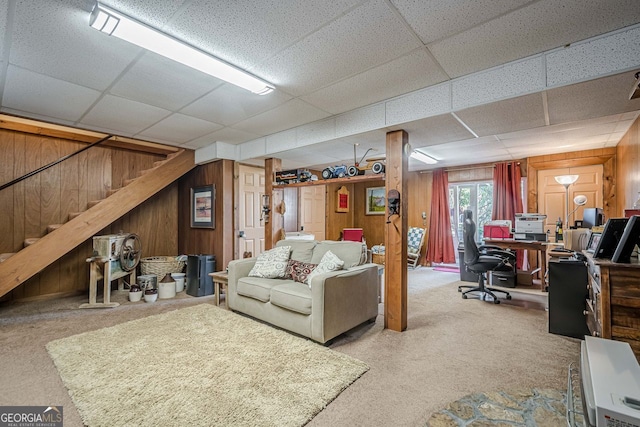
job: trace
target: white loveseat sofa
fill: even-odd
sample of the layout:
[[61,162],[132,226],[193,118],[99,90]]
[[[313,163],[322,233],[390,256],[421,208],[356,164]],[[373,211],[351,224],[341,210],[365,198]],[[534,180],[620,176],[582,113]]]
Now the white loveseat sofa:
[[375,321],[378,313],[378,264],[366,264],[366,246],[358,242],[338,241],[326,241],[284,240],[277,242],[276,247],[291,246],[290,259],[307,263],[318,264],[325,254],[329,250],[344,262],[343,269],[315,275],[310,281],[310,285],[289,279],[279,279],[256,277],[248,277],[256,261],[256,258],[231,261],[228,266],[228,304],[229,308],[319,342],[324,343],[366,321]]

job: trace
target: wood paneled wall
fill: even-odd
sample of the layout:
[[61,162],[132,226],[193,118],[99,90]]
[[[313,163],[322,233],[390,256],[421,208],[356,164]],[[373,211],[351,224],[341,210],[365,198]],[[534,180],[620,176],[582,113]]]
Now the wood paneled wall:
[[[234,236],[234,227],[233,220],[234,216],[233,177],[234,163],[230,160],[221,160],[199,166],[179,180],[179,209],[178,246],[180,254],[213,254],[216,258],[216,269],[220,271],[225,269],[229,261],[233,260]],[[214,184],[216,192],[215,205],[215,229],[195,228],[190,227],[190,197],[191,187]]]
[[[85,211],[88,202],[104,198],[108,189],[121,187],[123,179],[135,178],[142,170],[149,169],[155,161],[165,159],[161,155],[104,147],[94,147],[45,171],[0,192],[0,203],[3,213],[0,217],[0,235],[6,236],[0,240],[0,252],[16,252],[21,249],[26,238],[44,236],[48,225],[67,222],[69,213]],[[121,231],[139,234],[143,246],[143,256],[168,255],[177,254],[177,204],[178,186],[174,184],[126,215],[103,231],[99,235],[115,233]],[[0,129],[0,182],[5,183],[78,150],[87,145],[81,142]],[[93,252],[92,240],[89,239],[52,265],[3,297],[1,301],[43,298],[88,291],[88,267],[86,260]]]
[[618,215],[623,215],[625,209],[630,209],[639,197],[640,187],[640,117],[638,117],[616,147],[617,157],[616,187],[617,199],[617,211]]

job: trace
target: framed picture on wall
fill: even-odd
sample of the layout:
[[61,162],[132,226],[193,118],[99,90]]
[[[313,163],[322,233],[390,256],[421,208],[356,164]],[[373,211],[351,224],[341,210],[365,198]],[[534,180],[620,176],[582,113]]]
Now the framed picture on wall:
[[205,185],[191,188],[191,228],[215,228],[215,185]]
[[386,206],[385,187],[371,187],[366,189],[366,215],[384,215],[386,210]]

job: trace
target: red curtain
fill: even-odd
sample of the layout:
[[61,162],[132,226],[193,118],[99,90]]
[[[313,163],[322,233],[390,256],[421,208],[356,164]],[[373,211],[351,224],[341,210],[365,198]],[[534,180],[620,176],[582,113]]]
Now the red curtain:
[[446,171],[439,169],[434,171],[433,175],[431,211],[427,255],[426,260],[435,263],[455,263],[455,256],[452,237],[450,221],[450,212],[448,196],[448,177]]
[[[493,177],[493,201],[492,220],[511,220],[515,225],[515,213],[523,213],[523,206],[521,194],[521,172],[520,165],[516,162],[503,162],[496,164]],[[517,251],[517,266],[521,269],[523,265],[523,256],[522,251]]]

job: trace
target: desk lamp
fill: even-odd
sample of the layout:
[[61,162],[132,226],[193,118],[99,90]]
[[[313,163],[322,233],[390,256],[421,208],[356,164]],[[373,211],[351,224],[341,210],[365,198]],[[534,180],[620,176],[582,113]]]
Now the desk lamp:
[[565,228],[569,229],[568,221],[570,216],[569,211],[569,202],[568,200],[569,194],[568,190],[569,186],[577,181],[580,175],[563,175],[561,176],[555,176],[556,183],[557,182],[565,187],[566,196],[565,199],[566,210],[565,211],[566,215],[565,220]]

